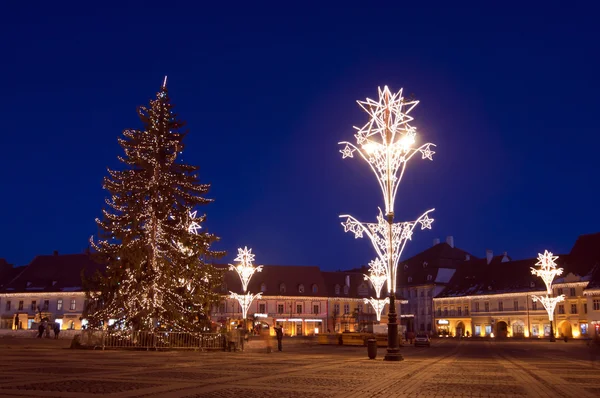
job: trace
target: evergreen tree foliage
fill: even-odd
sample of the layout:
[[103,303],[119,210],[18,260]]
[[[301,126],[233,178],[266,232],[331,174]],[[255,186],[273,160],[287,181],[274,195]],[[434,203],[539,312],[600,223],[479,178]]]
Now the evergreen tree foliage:
[[103,219],[96,219],[99,230],[98,239],[90,241],[100,261],[108,264],[105,273],[97,275],[88,285],[89,308],[87,314],[91,327],[103,325],[110,319],[116,320],[114,327],[124,327],[136,330],[163,330],[192,331],[199,327],[198,319],[205,319],[211,305],[219,300],[214,288],[222,284],[222,273],[210,264],[211,259],[221,257],[226,253],[211,250],[211,244],[219,239],[208,232],[197,232],[207,216],[195,217],[194,206],[209,204],[214,200],[205,198],[211,185],[199,183],[198,167],[185,164],[179,159],[185,147],[183,141],[187,133],[182,131],[184,124],[173,112],[165,84],[148,107],[138,107],[138,114],[144,128],[140,130],[127,129],[118,140],[125,153],[117,158],[125,165],[121,170],[108,170],[108,176],[104,178],[103,186],[110,195],[103,210]]

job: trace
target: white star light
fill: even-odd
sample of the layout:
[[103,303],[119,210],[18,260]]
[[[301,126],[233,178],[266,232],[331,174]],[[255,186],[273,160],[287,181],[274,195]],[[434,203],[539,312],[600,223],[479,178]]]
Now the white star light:
[[431,229],[431,224],[433,223],[434,219],[428,217],[426,213],[425,216],[419,221],[421,224],[421,230],[426,229]]
[[[338,143],[344,145],[344,149],[340,150],[344,158],[353,156],[355,150],[368,163],[378,180],[384,197],[386,215],[393,212],[395,199],[398,187],[408,161],[418,152],[422,153],[424,159],[432,159],[434,144],[426,143],[415,149],[416,137],[416,128],[408,124],[414,119],[409,114],[419,101],[409,101],[404,98],[401,90],[394,95],[386,85],[383,89],[379,88],[379,101],[369,99],[357,102],[369,116],[369,121],[362,127],[356,127],[356,145],[345,141]],[[388,180],[393,183],[388,185]]]
[[435,152],[431,150],[429,146],[427,146],[419,152],[423,153],[422,154],[422,159],[426,159],[433,160],[432,155],[436,153]]
[[240,279],[242,283],[243,291],[246,292],[248,284],[255,272],[261,272],[263,267],[262,265],[258,266],[254,266],[253,263],[255,255],[251,253],[252,249],[248,249],[246,246],[244,249],[238,248],[238,254],[234,261],[240,262],[237,265],[229,264],[229,269],[237,272]]
[[199,230],[202,228],[199,223],[196,222],[196,219],[197,211],[193,211],[195,212],[190,212],[189,214],[191,221],[189,227],[188,225],[188,230],[189,232],[197,235]]
[[364,278],[365,280],[369,280],[372,284],[375,290],[377,299],[380,297],[381,290],[387,279],[387,270],[385,264],[381,262],[382,261],[378,258],[369,263],[369,275],[365,275]]
[[386,267],[386,272],[388,291],[395,291],[396,287],[396,271],[399,260],[407,240],[412,238],[413,230],[417,223],[426,223],[431,229],[431,223],[434,220],[427,217],[428,213],[432,212],[434,209],[429,210],[422,215],[416,221],[396,223],[391,224],[392,245],[390,247],[390,225],[379,208],[379,214],[377,217],[377,223],[363,223],[348,215],[341,215],[340,218],[346,218],[346,221],[341,223],[346,232],[353,232],[356,238],[363,237],[363,233],[369,237],[379,259]]
[[242,319],[246,319],[248,310],[250,306],[253,301],[262,297],[262,293],[253,294],[249,292],[244,295],[239,294],[230,292],[230,298],[238,301],[242,310]]
[[545,250],[544,254],[538,253],[538,261],[536,265],[540,266],[540,269],[536,269],[531,266],[532,274],[542,278],[546,286],[548,295],[552,293],[552,289],[551,285],[556,276],[560,276],[563,272],[563,268],[557,268],[555,261],[559,257],[552,255],[554,254]]
[[363,299],[365,304],[371,304],[376,314],[377,320],[378,322],[381,321],[381,315],[386,304],[390,303],[389,297],[384,298],[386,299],[377,299],[373,298],[367,299],[368,298]]
[[340,154],[341,152],[343,156],[342,157],[343,159],[348,157],[352,158],[353,156],[354,149],[353,149],[348,145],[347,144],[343,150],[340,150]]
[[546,310],[548,314],[550,322],[554,320],[554,314],[555,308],[558,302],[563,302],[565,298],[564,294],[556,297],[540,296],[532,295],[532,299],[535,303],[535,301],[540,301]]

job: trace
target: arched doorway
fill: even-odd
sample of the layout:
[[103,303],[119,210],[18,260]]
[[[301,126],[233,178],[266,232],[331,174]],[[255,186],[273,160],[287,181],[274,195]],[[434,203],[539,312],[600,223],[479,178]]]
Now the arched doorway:
[[525,327],[524,322],[520,321],[515,321],[512,326],[512,336],[517,338],[522,337],[520,338],[525,337]]
[[459,321],[456,325],[456,337],[463,337],[465,333],[465,327],[463,322],[461,321]]
[[560,322],[558,326],[558,333],[561,338],[564,337],[572,338],[572,326],[571,326],[570,322],[565,320],[565,321]]
[[508,326],[506,322],[505,321],[501,321],[497,323],[496,330],[496,334],[498,338],[503,338],[507,337],[508,330]]

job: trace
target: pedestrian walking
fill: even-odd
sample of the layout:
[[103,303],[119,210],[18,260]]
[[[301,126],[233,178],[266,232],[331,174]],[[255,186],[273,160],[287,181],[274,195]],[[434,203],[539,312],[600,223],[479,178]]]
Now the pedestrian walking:
[[54,325],[54,338],[57,339],[59,338],[60,328],[60,324],[57,322],[55,322]]
[[278,345],[278,351],[282,352],[282,345],[283,331],[281,326],[278,326],[275,328]]

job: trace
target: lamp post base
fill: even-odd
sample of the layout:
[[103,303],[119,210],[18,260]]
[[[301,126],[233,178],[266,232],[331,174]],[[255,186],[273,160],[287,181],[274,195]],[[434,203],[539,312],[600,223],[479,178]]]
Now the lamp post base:
[[553,321],[551,319],[550,324],[550,342],[556,342],[556,339],[553,325]]
[[399,352],[392,352],[396,350],[392,350],[388,349],[388,351],[384,357],[384,361],[400,361],[404,360],[403,356],[400,353],[398,349],[397,351]]

